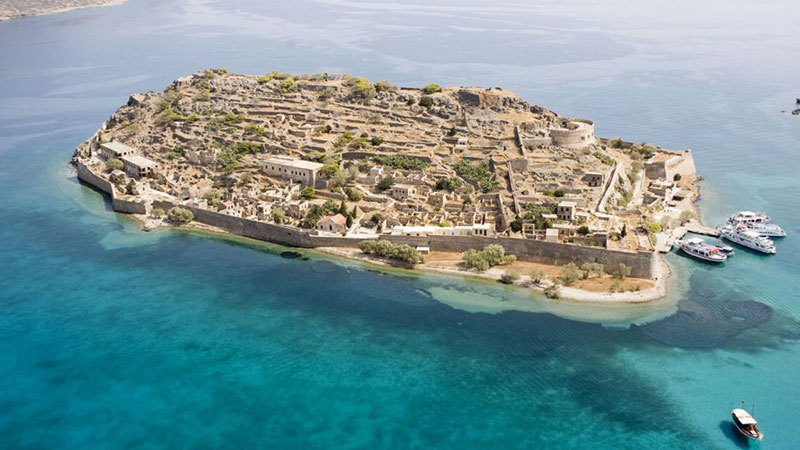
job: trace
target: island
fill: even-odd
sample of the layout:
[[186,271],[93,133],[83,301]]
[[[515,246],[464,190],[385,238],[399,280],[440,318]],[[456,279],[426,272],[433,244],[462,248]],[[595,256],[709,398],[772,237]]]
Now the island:
[[128,0],[4,0],[0,6],[0,20],[5,20],[22,17],[29,16],[51,14],[80,9],[105,6],[119,5]]
[[233,74],[224,69],[208,69],[174,81],[164,91],[134,94],[89,139],[77,147],[72,160],[80,180],[109,195],[115,211],[136,215],[147,229],[163,226],[199,227],[293,247],[310,248],[365,261],[494,279],[543,291],[548,297],[592,301],[649,301],[664,296],[668,270],[658,253],[668,251],[672,240],[698,225],[695,204],[699,181],[691,150],[670,150],[651,144],[596,137],[593,120],[562,116],[502,88],[443,87],[433,83],[416,89],[349,75],[269,73],[261,76]]

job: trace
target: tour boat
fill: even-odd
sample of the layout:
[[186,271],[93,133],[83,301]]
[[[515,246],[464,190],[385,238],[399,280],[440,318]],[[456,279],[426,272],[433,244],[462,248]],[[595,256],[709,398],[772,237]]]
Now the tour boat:
[[733,214],[728,218],[727,223],[734,225],[748,225],[758,223],[770,223],[770,217],[763,213],[759,213],[750,211],[740,211]]
[[761,252],[769,254],[776,254],[776,248],[772,241],[768,238],[761,236],[757,232],[749,230],[744,226],[735,227],[735,226],[728,225],[721,229],[721,236],[730,241],[745,247]]
[[685,253],[698,259],[703,260],[708,262],[719,263],[726,261],[728,257],[728,255],[719,250],[719,248],[708,244],[700,238],[693,238],[677,242],[680,249]]
[[763,433],[757,428],[757,422],[752,415],[745,410],[740,408],[737,408],[732,410],[731,416],[735,425],[740,432],[749,439],[761,441],[763,438]]
[[779,226],[775,224],[769,223],[754,223],[749,225],[745,225],[749,230],[757,232],[760,235],[764,237],[786,237],[786,231]]

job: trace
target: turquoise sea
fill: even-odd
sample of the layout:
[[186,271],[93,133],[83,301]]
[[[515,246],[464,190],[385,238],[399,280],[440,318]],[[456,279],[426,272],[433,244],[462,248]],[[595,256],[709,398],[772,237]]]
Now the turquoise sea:
[[[222,448],[414,448],[725,449],[748,448],[732,428],[728,411],[743,400],[752,405],[766,435],[760,449],[798,449],[800,440],[800,117],[788,114],[800,93],[800,39],[796,32],[800,9],[795,1],[622,2],[496,0],[400,1],[335,0],[266,2],[251,0],[133,0],[124,5],[0,22],[0,449]],[[131,219],[111,212],[107,199],[76,181],[66,164],[74,148],[134,92],[163,89],[171,80],[202,68],[222,66],[236,72],[347,72],[406,85],[443,84],[502,86],[566,115],[593,118],[599,135],[694,149],[698,170],[705,178],[700,208],[707,223],[717,224],[734,209],[765,210],[790,233],[771,258],[741,250],[722,267],[709,267],[674,254],[667,256],[675,275],[669,299],[649,306],[584,306],[545,300],[523,290],[417,273],[385,274],[309,252],[306,259],[283,259],[280,248],[180,232],[142,232]]]

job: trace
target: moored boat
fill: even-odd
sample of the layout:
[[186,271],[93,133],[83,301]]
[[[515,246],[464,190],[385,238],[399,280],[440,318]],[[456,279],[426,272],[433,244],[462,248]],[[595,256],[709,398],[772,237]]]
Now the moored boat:
[[700,238],[692,238],[685,240],[676,242],[684,253],[701,260],[714,263],[720,263],[727,260],[728,255],[715,246],[710,245]]
[[746,225],[758,223],[770,223],[770,217],[763,213],[754,212],[750,211],[740,211],[733,214],[727,219],[727,223],[734,225]]
[[757,251],[769,254],[775,254],[777,250],[774,244],[769,238],[761,236],[757,232],[749,230],[744,226],[735,226],[729,225],[722,228],[720,231],[723,238],[740,245]]
[[722,253],[728,256],[732,256],[734,255],[734,251],[733,247],[725,245],[716,245],[716,248]]
[[748,229],[754,231],[760,235],[764,237],[786,237],[786,231],[776,224],[768,223],[753,223],[755,224],[745,225]]
[[752,415],[742,408],[736,408],[732,410],[731,415],[734,423],[739,432],[741,433],[749,439],[761,441],[763,438],[763,433],[757,428],[757,422]]

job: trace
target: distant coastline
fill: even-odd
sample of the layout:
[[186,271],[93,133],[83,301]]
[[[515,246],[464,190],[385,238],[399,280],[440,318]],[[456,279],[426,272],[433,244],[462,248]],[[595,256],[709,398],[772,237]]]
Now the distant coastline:
[[10,0],[6,4],[0,7],[0,21],[32,16],[55,14],[80,9],[120,5],[129,0]]

